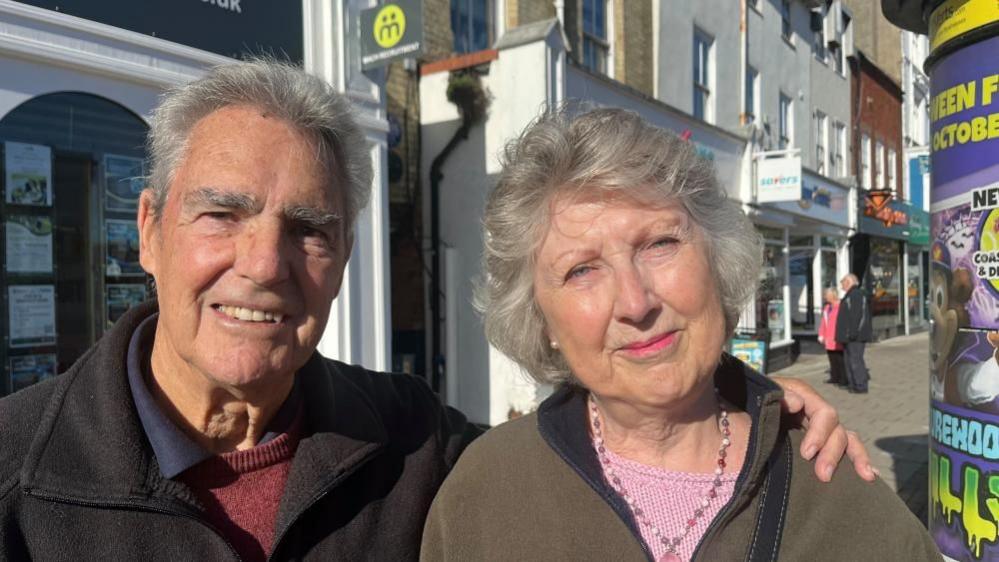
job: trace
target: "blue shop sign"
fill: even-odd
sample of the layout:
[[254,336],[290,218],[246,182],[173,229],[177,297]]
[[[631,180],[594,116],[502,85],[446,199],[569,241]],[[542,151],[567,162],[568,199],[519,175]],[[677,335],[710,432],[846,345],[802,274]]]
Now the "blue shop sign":
[[907,201],[896,200],[890,191],[885,190],[859,191],[858,203],[859,231],[867,234],[900,240],[909,240],[913,235],[913,228],[918,232],[914,235],[919,239],[923,229],[920,224],[922,217],[917,218],[915,226],[913,226],[913,206]]
[[849,189],[833,182],[806,169],[802,169],[801,183],[801,197],[796,201],[788,201],[768,203],[764,204],[768,208],[778,209],[785,212],[845,227],[849,227],[849,210],[848,205]]

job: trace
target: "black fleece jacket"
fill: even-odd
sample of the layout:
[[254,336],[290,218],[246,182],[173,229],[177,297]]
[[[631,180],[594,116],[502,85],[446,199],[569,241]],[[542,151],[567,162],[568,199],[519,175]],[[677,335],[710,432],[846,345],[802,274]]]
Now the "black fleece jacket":
[[[140,560],[144,562],[187,560],[238,560],[236,553],[204,517],[203,508],[183,484],[162,477],[137,415],[126,377],[127,345],[136,326],[157,309],[149,302],[131,311],[66,373],[0,400],[0,560]],[[305,401],[307,429],[294,458],[277,518],[272,560],[416,560],[426,512],[440,484],[465,446],[479,433],[458,412],[444,407],[420,378],[374,372],[323,358],[317,352],[297,374]]]

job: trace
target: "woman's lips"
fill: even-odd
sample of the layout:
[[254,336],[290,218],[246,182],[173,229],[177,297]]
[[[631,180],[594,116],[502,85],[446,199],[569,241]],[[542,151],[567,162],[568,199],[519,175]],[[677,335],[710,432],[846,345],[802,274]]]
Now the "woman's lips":
[[644,341],[636,342],[623,346],[621,349],[629,354],[639,356],[645,356],[657,353],[668,347],[675,341],[677,332],[671,331],[654,337]]

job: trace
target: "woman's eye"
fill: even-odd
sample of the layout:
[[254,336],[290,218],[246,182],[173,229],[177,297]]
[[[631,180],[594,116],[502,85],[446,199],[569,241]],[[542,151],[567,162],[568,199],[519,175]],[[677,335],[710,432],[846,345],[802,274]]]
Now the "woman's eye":
[[589,266],[577,266],[572,269],[567,273],[566,278],[567,280],[584,276],[588,273],[594,269]]
[[668,237],[657,240],[650,245],[650,247],[655,248],[660,248],[667,247],[675,243],[676,239],[669,237]]

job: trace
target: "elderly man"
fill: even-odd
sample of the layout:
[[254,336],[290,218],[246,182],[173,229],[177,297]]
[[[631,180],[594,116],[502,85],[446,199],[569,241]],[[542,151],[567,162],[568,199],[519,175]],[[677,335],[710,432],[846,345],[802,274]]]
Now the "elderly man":
[[476,433],[457,412],[446,410],[420,378],[374,373],[325,359],[316,352],[351,249],[353,220],[366,203],[372,171],[364,136],[352,119],[348,102],[323,82],[293,67],[258,61],[218,68],[204,79],[168,94],[154,116],[150,135],[151,187],[142,194],[138,216],[141,264],[156,280],[158,302],[133,309],[89,352],[53,384],[38,385],[0,403],[0,526],[0,559],[29,560],[329,560],[414,558],[429,503],[458,454]]
[[867,297],[862,288],[856,275],[848,274],[841,279],[840,284],[845,294],[841,300],[836,327],[836,340],[844,345],[848,390],[852,393],[868,393],[869,373],[864,360],[864,350],[866,343],[872,341],[871,314]]
[[[290,66],[259,60],[216,68],[202,79],[167,94],[153,116],[150,138],[151,186],[141,197],[138,215],[141,263],[157,283],[157,301],[133,309],[65,374],[0,400],[0,560],[414,560],[430,502],[458,455],[477,432],[458,412],[443,407],[420,378],[376,373],[323,358],[316,351],[351,250],[353,222],[368,198],[372,168],[365,139],[353,120],[348,102],[322,81]],[[824,444],[815,470],[829,473],[849,442],[831,409],[806,387],[794,387],[806,396],[812,427],[803,449],[811,456]],[[872,477],[865,451],[851,438],[849,450],[860,473]],[[802,408],[801,396],[791,393],[791,410]]]

